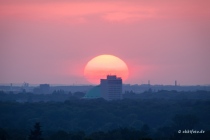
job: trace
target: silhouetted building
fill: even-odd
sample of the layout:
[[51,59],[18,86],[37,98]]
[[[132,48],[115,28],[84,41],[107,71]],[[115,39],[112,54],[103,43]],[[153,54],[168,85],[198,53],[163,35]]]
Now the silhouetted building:
[[10,87],[10,91],[14,90],[13,89],[13,84],[11,82]]
[[39,87],[41,92],[44,93],[49,93],[50,89],[50,85],[48,84],[40,84],[40,86]]
[[102,97],[107,100],[117,100],[122,99],[122,79],[118,77],[115,76],[117,75],[107,75],[107,79],[101,79],[100,82],[100,92]]
[[50,85],[48,84],[40,84],[39,87],[34,88],[33,92],[34,91],[36,93],[42,94],[46,94],[50,93]]
[[22,85],[22,90],[23,92],[27,92],[29,89],[29,83],[24,82]]

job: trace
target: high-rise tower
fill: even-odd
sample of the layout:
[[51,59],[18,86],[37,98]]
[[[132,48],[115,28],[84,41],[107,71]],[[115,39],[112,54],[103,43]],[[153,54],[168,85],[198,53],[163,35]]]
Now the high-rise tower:
[[107,79],[101,79],[100,82],[100,91],[103,98],[107,100],[117,100],[122,99],[122,80],[121,78],[116,76],[117,75],[107,75]]

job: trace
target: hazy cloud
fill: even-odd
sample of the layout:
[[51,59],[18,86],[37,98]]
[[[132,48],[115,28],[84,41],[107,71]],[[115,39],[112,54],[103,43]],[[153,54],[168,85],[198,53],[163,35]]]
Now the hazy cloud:
[[138,21],[139,19],[156,18],[210,18],[210,11],[208,6],[210,2],[204,0],[199,2],[191,1],[163,1],[165,0],[159,1],[134,1],[136,0],[130,1],[117,1],[119,0],[111,1],[96,1],[92,0],[86,1],[65,1],[67,0],[59,1],[56,0],[52,1],[45,0],[43,1],[27,1],[25,0],[15,1],[10,0],[5,2],[1,2],[0,8],[1,10],[0,18],[11,18],[36,20],[67,20],[75,22],[75,21],[82,22],[82,23],[88,20],[88,16],[93,15],[97,15],[98,20],[102,19],[110,21],[126,21],[124,20],[133,21]]

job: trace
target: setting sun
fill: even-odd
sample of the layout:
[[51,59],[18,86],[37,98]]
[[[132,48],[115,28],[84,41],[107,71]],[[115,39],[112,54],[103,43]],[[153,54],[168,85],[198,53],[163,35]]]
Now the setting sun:
[[106,76],[110,74],[112,75],[116,75],[124,80],[125,80],[128,78],[128,74],[129,74],[128,68],[125,62],[119,58],[115,56],[111,55],[100,55],[96,57],[95,57],[89,61],[86,65],[85,69],[84,70],[84,75],[86,79],[90,82],[94,84],[98,84],[101,78],[106,78]]

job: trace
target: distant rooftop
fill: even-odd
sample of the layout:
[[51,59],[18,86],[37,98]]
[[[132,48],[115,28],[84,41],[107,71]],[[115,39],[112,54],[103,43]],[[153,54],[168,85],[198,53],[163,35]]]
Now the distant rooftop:
[[122,77],[118,77],[115,75],[107,75],[107,79],[110,80],[122,79],[120,78]]
[[84,97],[82,98],[87,99],[100,98],[101,98],[100,90],[100,86],[96,86],[94,87],[88,91]]

